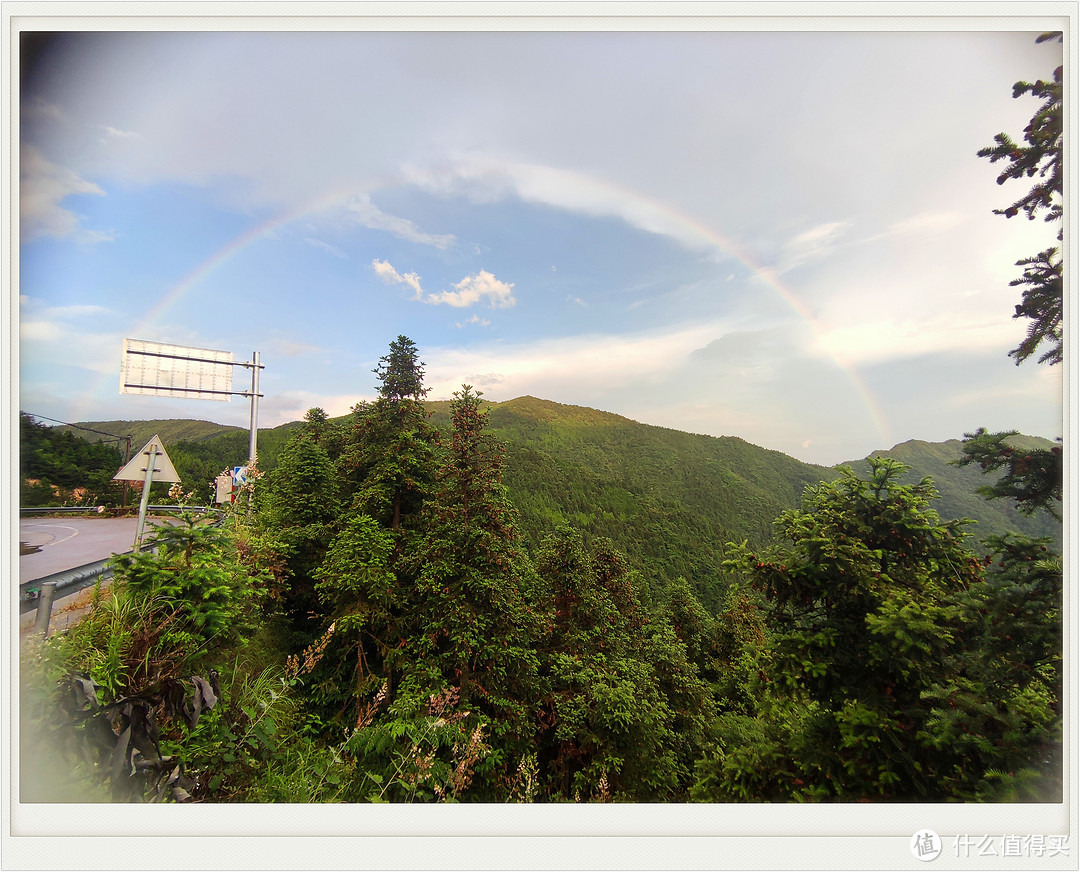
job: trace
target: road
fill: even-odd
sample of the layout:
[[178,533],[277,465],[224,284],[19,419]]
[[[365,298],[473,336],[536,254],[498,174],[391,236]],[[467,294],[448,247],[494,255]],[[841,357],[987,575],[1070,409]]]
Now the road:
[[103,559],[115,553],[122,553],[132,549],[138,519],[133,517],[109,519],[90,517],[64,517],[20,518],[19,541],[23,544],[41,549],[20,556],[20,583],[36,579]]

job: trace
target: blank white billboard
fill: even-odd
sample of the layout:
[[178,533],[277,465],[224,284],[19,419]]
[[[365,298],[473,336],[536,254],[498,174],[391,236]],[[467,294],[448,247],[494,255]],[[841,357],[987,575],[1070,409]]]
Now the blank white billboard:
[[232,399],[233,352],[202,349],[126,338],[123,344],[123,354],[119,393],[179,397],[225,401]]

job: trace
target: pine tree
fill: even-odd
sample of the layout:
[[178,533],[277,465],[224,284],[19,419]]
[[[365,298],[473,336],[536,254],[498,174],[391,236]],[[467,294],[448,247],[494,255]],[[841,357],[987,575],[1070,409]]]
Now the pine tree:
[[666,801],[683,797],[689,781],[693,758],[700,752],[710,711],[708,690],[672,626],[664,620],[648,620],[635,593],[635,577],[626,560],[607,539],[599,539],[587,550],[579,534],[565,525],[546,539],[537,557],[537,570],[543,582],[548,630],[540,644],[542,698],[539,719],[539,760],[546,793],[550,799]]
[[337,471],[323,445],[316,441],[315,434],[305,429],[296,433],[282,450],[263,499],[260,523],[276,541],[283,554],[287,578],[284,596],[286,609],[296,627],[313,631],[312,620],[317,611],[317,600],[314,593],[314,572],[321,562],[333,535],[340,508]]
[[425,507],[419,531],[401,566],[408,579],[409,593],[402,620],[402,644],[392,660],[401,673],[397,696],[424,700],[449,690],[453,695],[455,712],[469,713],[471,721],[491,731],[493,751],[489,766],[473,786],[473,796],[492,796],[506,767],[530,749],[531,697],[535,693],[536,659],[534,644],[538,626],[528,602],[532,569],[516,529],[516,514],[501,482],[503,448],[485,431],[486,413],[480,407],[480,394],[467,385],[455,395],[451,405],[452,433],[437,473],[435,491]]
[[[392,683],[385,662],[393,644],[401,638],[400,617],[402,610],[402,593],[390,564],[395,537],[369,516],[354,513],[335,537],[315,575],[318,580],[315,586],[335,649],[321,672],[322,696],[346,700],[355,705],[357,725],[362,722],[367,711],[367,698],[375,694],[384,682]],[[338,681],[341,670],[351,673],[351,681]]]
[[784,544],[758,555],[747,546],[733,546],[729,568],[744,573],[750,585],[765,597],[772,641],[760,663],[763,694],[756,718],[742,724],[746,746],[732,752],[707,775],[722,798],[792,799],[821,798],[911,800],[949,798],[948,776],[962,761],[927,735],[933,717],[924,693],[950,676],[948,664],[965,614],[958,597],[982,579],[982,564],[962,545],[961,522],[942,522],[929,504],[937,494],[928,478],[915,485],[900,484],[907,467],[889,458],[873,458],[870,479],[861,479],[844,467],[842,479],[807,490],[802,508],[782,514],[777,523]]
[[[1010,180],[1033,178],[1038,179],[1026,194],[1009,206],[993,212],[1011,218],[1023,212],[1031,221],[1042,213],[1045,222],[1061,222],[1063,163],[1062,65],[1054,70],[1052,81],[1016,82],[1013,91],[1014,98],[1029,94],[1043,101],[1023,132],[1026,145],[1017,144],[1006,132],[995,135],[995,145],[980,150],[977,156],[989,158],[992,163],[1005,160],[1006,166],[997,179],[999,186]],[[1024,268],[1023,276],[1009,284],[1025,288],[1014,317],[1033,319],[1025,339],[1011,354],[1019,364],[1030,357],[1041,344],[1049,346],[1038,362],[1060,363],[1062,358],[1062,260],[1059,248],[1052,247],[1016,263]],[[1036,41],[1062,40],[1061,33],[1046,33]],[[1056,238],[1063,239],[1060,228]]]
[[353,411],[353,427],[346,437],[339,464],[354,507],[371,515],[392,530],[398,530],[408,516],[418,513],[431,483],[438,437],[438,431],[428,423],[423,401],[429,390],[423,386],[423,363],[419,361],[415,345],[406,336],[399,336],[391,345],[389,354],[380,359],[380,367],[374,370],[380,382],[379,396],[375,402],[358,404]]

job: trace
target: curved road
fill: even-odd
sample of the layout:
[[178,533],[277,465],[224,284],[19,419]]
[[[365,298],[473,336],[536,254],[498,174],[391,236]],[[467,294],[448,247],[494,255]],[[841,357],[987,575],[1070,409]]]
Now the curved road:
[[132,549],[137,522],[135,517],[109,519],[89,517],[64,517],[20,518],[19,544],[39,548],[34,552],[20,555],[19,583],[36,579],[106,558],[115,553],[122,553]]

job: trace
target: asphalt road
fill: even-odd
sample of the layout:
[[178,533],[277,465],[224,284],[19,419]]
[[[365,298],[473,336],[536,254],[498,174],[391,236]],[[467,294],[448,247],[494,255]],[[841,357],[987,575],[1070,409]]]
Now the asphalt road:
[[44,577],[62,571],[104,559],[115,553],[122,553],[132,549],[138,518],[44,517],[20,519],[19,544],[35,547],[41,550],[20,555],[20,583]]

